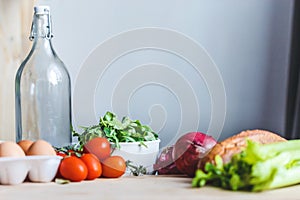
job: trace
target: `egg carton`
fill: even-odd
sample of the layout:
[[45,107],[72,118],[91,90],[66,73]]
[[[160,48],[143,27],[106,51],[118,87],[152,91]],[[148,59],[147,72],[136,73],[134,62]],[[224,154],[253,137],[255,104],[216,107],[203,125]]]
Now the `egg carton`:
[[55,178],[60,163],[62,158],[61,156],[46,156],[34,155],[36,156],[13,157],[0,157],[0,184],[7,185],[14,185],[22,183],[25,181],[26,177],[28,177],[29,181],[34,182],[50,182]]

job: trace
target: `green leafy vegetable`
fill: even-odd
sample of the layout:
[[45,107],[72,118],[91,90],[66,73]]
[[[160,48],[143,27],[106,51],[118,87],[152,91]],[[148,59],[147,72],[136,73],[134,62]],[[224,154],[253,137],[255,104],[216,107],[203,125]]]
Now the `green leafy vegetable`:
[[249,140],[246,149],[240,153],[233,156],[230,162],[226,164],[224,164],[221,157],[217,155],[214,160],[216,164],[206,163],[204,171],[200,170],[197,170],[195,176],[192,181],[192,187],[201,187],[207,184],[209,184],[231,190],[241,190],[260,191],[278,188],[292,185],[300,183],[300,140],[291,140],[286,142],[282,142],[262,145]]
[[131,161],[127,160],[129,161],[126,161],[126,165],[127,167],[131,172],[133,176],[138,176],[145,175],[147,173],[147,169],[141,165],[135,166],[137,165],[133,165]]
[[106,114],[102,117],[100,117],[99,124],[89,127],[83,127],[83,133],[79,134],[73,130],[73,136],[77,137],[79,142],[80,148],[88,141],[95,137],[106,137],[110,142],[114,143],[117,148],[121,147],[120,146],[119,142],[140,142],[141,145],[146,146],[144,142],[149,141],[158,140],[158,134],[153,131],[150,127],[146,125],[142,125],[139,120],[132,120],[127,117],[123,117],[121,121],[117,119],[117,117],[114,113],[110,112],[106,112]]

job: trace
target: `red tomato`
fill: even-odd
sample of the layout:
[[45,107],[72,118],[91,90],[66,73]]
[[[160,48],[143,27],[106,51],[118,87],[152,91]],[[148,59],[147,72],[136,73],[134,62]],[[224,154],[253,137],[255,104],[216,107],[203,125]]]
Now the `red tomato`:
[[67,154],[71,156],[75,156],[76,154],[77,153],[73,150],[69,149],[67,152]]
[[88,171],[87,167],[83,161],[79,158],[75,156],[67,156],[62,160],[59,168],[59,172],[62,177],[71,181],[76,182],[82,181],[82,180],[86,179],[87,175],[88,175]]
[[121,176],[125,173],[126,169],[126,164],[124,159],[120,156],[113,156],[106,158],[102,163],[102,175],[103,177],[112,178],[117,178]]
[[88,170],[88,174],[86,178],[88,180],[92,180],[101,176],[102,172],[102,167],[98,158],[93,154],[87,153],[88,154],[83,154],[80,158],[85,164],[86,165]]
[[85,153],[91,153],[97,156],[97,158],[101,161],[105,159],[110,156],[111,150],[109,141],[105,138],[101,137],[96,137],[87,142],[84,146],[83,151]]
[[56,155],[64,157],[68,156],[63,152],[56,152]]

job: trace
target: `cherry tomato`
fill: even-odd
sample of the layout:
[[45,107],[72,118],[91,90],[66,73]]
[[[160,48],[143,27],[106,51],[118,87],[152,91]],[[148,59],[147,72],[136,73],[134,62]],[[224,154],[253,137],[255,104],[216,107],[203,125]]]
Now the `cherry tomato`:
[[73,150],[69,149],[67,152],[67,154],[71,156],[75,156],[76,154],[75,150]]
[[102,163],[102,175],[103,177],[112,178],[116,178],[121,176],[125,173],[126,169],[126,164],[124,159],[120,156],[113,156],[106,158]]
[[56,152],[56,155],[63,157],[64,157],[68,156],[63,152]]
[[88,180],[92,180],[101,176],[102,172],[102,167],[99,160],[94,154],[88,153],[87,154],[83,154],[80,158],[85,164],[87,166],[88,172],[86,179]]
[[75,182],[79,182],[85,179],[86,179],[87,175],[88,175],[88,171],[87,167],[83,161],[79,158],[75,156],[67,156],[62,160],[59,168],[59,172],[62,177],[71,181]]
[[101,161],[105,159],[110,156],[111,150],[109,141],[105,138],[101,137],[96,137],[87,142],[84,146],[83,151],[85,153],[91,153],[97,156],[97,158]]

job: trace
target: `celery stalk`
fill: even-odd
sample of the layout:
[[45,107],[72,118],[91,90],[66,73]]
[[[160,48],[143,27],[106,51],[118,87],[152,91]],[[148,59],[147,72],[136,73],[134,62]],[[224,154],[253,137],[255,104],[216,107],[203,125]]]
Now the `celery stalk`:
[[250,140],[249,139],[247,147],[245,150],[246,153],[249,159],[252,158],[254,159],[265,160],[269,158],[273,157],[282,152],[287,151],[295,150],[300,149],[300,140],[290,140],[286,142],[280,142],[263,145],[261,145],[257,143]]
[[225,165],[220,160],[220,156],[216,156],[217,166],[207,162],[204,171],[198,170],[192,182],[192,187],[201,187],[206,184],[210,184],[232,190],[241,190],[260,191],[283,187],[300,183],[300,140],[289,140],[291,141],[262,145],[249,140],[245,150],[238,154],[232,157],[231,161]]
[[290,169],[282,168],[278,169],[270,181],[263,183],[255,185],[254,186],[252,190],[255,191],[259,191],[273,189],[277,188],[284,187],[297,184],[300,182],[300,166],[297,166]]

